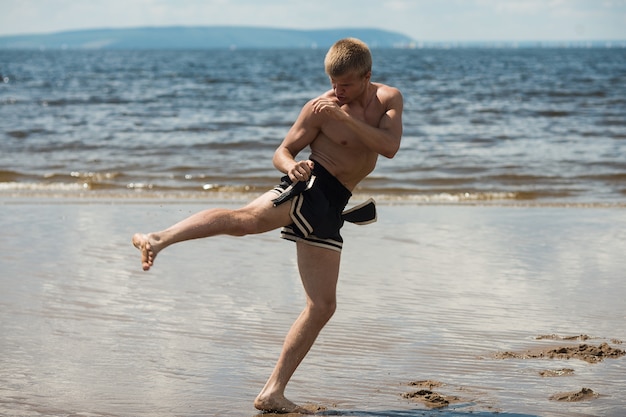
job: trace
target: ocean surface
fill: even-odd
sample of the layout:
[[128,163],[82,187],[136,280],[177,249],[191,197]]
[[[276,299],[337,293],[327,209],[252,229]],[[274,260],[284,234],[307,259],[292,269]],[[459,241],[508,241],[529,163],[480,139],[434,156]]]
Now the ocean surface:
[[[6,196],[123,196],[193,198],[263,191],[277,182],[280,174],[272,167],[271,156],[306,101],[331,88],[322,66],[325,50],[147,51],[0,51],[0,194]],[[388,199],[424,202],[500,201],[533,204],[573,204],[624,205],[626,200],[626,48],[565,49],[373,49],[373,80],[399,87],[405,99],[404,134],[400,152],[393,160],[381,159],[375,172],[356,191]]]

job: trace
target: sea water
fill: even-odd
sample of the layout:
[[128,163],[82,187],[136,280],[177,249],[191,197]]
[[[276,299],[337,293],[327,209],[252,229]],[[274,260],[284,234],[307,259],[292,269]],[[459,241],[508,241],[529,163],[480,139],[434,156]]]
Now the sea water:
[[[160,51],[0,51],[0,193],[7,195],[96,195],[208,197],[217,193],[256,193],[274,185],[279,176],[270,159],[305,103],[331,87],[323,68],[324,50],[304,50]],[[471,49],[373,49],[373,80],[400,88],[404,98],[404,133],[400,151],[392,161],[382,157],[375,172],[356,191],[389,198],[420,202],[495,201],[622,204],[626,196],[626,48],[569,48]]]

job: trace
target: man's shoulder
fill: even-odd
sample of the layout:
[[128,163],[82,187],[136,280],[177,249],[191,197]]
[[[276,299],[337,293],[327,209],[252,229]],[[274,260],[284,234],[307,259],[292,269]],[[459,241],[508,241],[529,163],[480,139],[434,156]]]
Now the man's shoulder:
[[335,98],[335,95],[333,90],[331,89],[315,97],[309,99],[305,105],[304,107],[312,105],[313,102],[320,99]]
[[399,89],[385,84],[379,83],[371,83],[377,87],[377,91],[376,94],[381,103],[389,107],[400,108],[402,107],[403,99],[402,95]]
[[399,89],[395,87],[386,84],[380,83],[372,82],[372,85],[376,86],[378,92],[383,94],[396,95],[401,95],[401,93]]
[[332,89],[330,89],[323,93],[318,97],[316,98],[334,98],[335,96],[334,90]]

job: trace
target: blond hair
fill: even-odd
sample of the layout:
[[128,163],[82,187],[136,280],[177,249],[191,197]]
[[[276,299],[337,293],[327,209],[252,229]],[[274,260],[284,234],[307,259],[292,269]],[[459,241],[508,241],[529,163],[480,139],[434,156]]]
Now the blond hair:
[[371,52],[366,44],[360,40],[355,38],[346,38],[338,41],[330,48],[325,57],[324,64],[326,73],[330,76],[342,76],[349,72],[353,71],[357,72],[359,76],[364,76],[371,70],[372,64]]

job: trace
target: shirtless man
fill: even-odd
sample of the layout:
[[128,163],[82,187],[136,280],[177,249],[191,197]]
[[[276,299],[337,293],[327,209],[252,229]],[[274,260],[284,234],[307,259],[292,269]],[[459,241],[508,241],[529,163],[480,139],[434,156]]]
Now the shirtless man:
[[[282,184],[262,195],[244,207],[236,210],[212,209],[199,212],[162,231],[145,234],[135,234],[131,241],[140,250],[143,270],[149,270],[159,252],[173,243],[223,234],[237,236],[266,232],[283,226],[282,237],[296,242],[298,268],[306,295],[306,306],[288,332],[278,361],[270,377],[253,404],[261,411],[285,413],[308,413],[284,397],[284,391],[289,380],[336,309],[336,287],[338,279],[342,241],[339,230],[343,224],[342,212],[357,184],[374,170],[379,154],[392,159],[399,149],[402,131],[403,98],[398,89],[370,81],[372,60],[368,47],[358,39],[348,38],[336,42],[329,50],[325,59],[325,70],[330,79],[332,89],[305,104],[298,117],[272,158],[274,166],[285,175]],[[305,181],[307,189],[294,197],[289,195],[295,185]],[[309,145],[311,152],[309,159],[296,161],[296,156]],[[273,202],[280,196],[287,200],[286,204]]]

